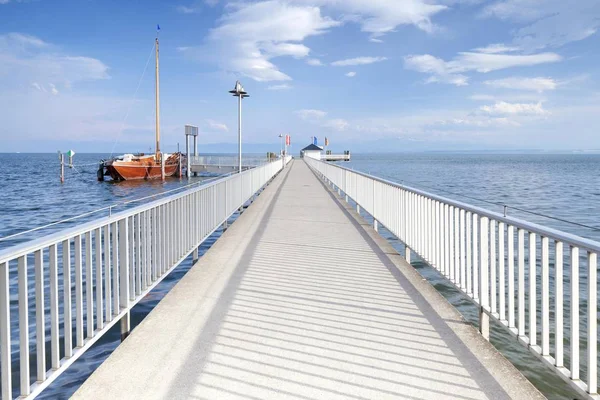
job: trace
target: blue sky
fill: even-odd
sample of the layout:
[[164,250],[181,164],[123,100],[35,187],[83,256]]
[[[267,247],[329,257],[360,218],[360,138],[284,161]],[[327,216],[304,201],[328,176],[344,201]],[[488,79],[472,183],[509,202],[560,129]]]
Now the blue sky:
[[540,149],[557,150],[600,149],[600,102],[598,29],[600,25],[600,2],[596,0],[404,0],[130,1],[0,0],[0,151],[54,151],[71,147],[79,151],[147,151],[154,144],[153,59],[140,80],[153,46],[156,24],[160,23],[161,77],[161,125],[164,150],[172,151],[183,138],[183,126],[187,123],[200,126],[200,150],[234,150],[237,139],[237,101],[226,93],[239,78],[252,97],[243,101],[245,148],[262,151],[273,146],[278,149],[278,133],[289,133],[297,150],[310,142],[310,136],[329,137],[332,149],[362,151]]

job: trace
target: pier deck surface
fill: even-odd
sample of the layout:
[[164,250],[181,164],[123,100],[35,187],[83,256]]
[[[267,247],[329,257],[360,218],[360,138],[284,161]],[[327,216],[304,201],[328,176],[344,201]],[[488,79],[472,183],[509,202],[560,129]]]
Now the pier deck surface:
[[73,396],[82,399],[395,399],[535,399],[544,397],[468,323],[382,238],[315,176],[303,161],[295,161],[269,186]]

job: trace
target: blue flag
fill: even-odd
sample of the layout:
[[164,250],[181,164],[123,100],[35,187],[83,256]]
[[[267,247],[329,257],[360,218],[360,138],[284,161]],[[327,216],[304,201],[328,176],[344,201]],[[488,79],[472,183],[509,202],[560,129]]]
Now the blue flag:
[[317,145],[318,141],[317,142],[317,137],[313,137],[313,144],[316,145]]
[[157,31],[161,30],[160,29],[160,27],[157,23]]

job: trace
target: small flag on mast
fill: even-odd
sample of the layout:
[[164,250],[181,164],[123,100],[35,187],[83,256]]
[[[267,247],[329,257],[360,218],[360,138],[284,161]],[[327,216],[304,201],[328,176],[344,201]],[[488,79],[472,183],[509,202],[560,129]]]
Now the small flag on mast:
[[327,137],[325,137],[325,146],[328,146],[329,145],[329,141]]
[[316,145],[317,145],[318,142],[317,137],[313,137],[313,144]]

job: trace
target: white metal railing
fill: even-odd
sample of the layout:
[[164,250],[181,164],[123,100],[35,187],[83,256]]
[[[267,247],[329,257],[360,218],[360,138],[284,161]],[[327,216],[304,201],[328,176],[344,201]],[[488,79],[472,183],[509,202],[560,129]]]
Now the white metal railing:
[[[193,252],[197,255],[198,246],[283,168],[282,162],[272,162],[177,194],[6,249],[0,252],[0,381],[3,400],[11,399],[17,391],[21,397],[35,397],[117,322],[121,321],[122,333],[129,333],[129,311],[138,302],[182,261]],[[30,360],[36,360],[35,365],[30,366]],[[12,332],[19,333],[13,338]]]
[[357,210],[361,208],[373,217],[375,228],[379,222],[405,244],[408,261],[411,249],[474,301],[480,308],[480,331],[489,340],[489,316],[501,323],[525,346],[552,368],[567,382],[588,398],[598,399],[597,256],[600,251],[600,243],[550,228],[469,205],[342,167],[305,157],[308,165],[327,182],[356,202]]
[[[223,166],[238,166],[238,160],[237,156],[190,156],[190,165],[200,165]],[[244,166],[256,166],[264,164],[269,161],[265,157],[244,157],[242,160]]]

